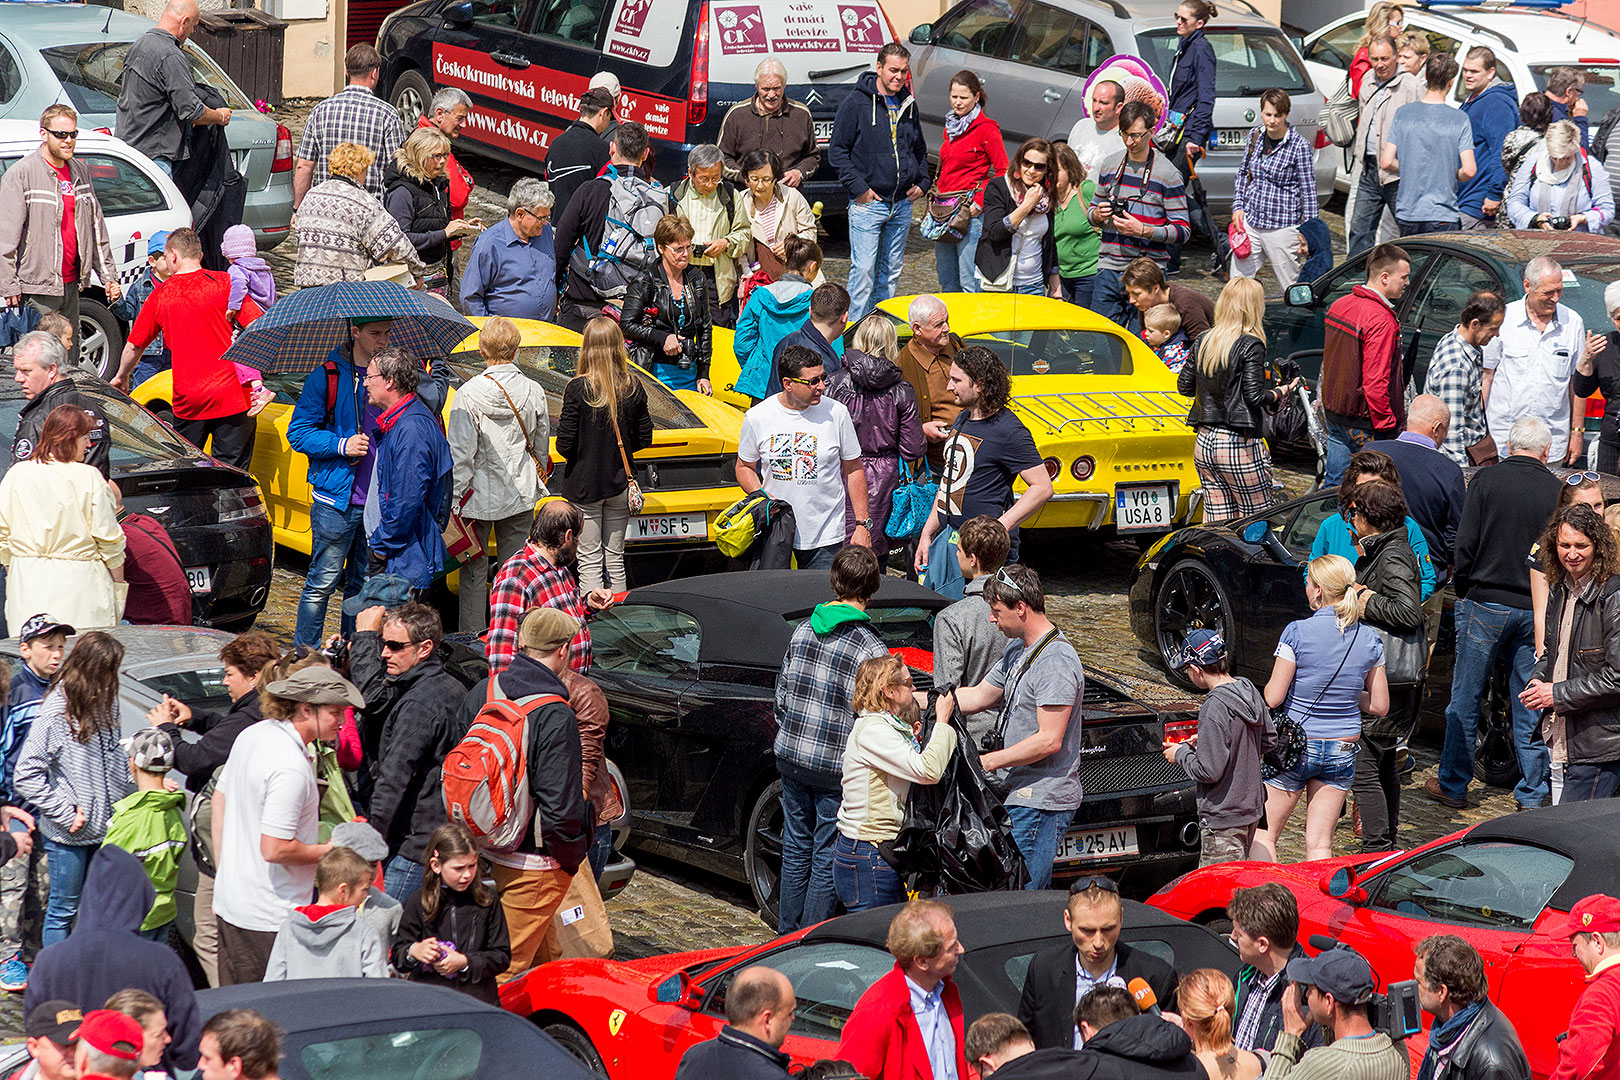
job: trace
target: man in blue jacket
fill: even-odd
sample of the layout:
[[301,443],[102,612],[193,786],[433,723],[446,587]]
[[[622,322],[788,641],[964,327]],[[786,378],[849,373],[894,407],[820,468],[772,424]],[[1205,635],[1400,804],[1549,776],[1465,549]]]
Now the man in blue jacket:
[[1513,179],[1505,175],[1502,162],[1502,148],[1507,134],[1519,125],[1518,102],[1512,85],[1497,82],[1497,61],[1493,51],[1482,45],[1467,51],[1461,70],[1462,81],[1470,96],[1461,107],[1472,127],[1476,174],[1457,194],[1462,229],[1467,230],[1495,228],[1507,185]]
[[903,262],[906,237],[912,222],[912,200],[922,196],[929,179],[927,151],[914,100],[909,89],[909,50],[893,41],[878,51],[875,71],[864,73],[839,107],[828,148],[828,157],[850,197],[849,214],[851,315],[858,320],[877,303],[893,296]]
[[416,393],[423,371],[418,360],[391,346],[374,353],[363,377],[369,403],[380,411],[376,421],[376,468],[363,512],[370,553],[370,572],[396,574],[407,579],[415,590],[425,590],[442,569],[444,550],[442,537],[452,465],[450,448],[438,416]]

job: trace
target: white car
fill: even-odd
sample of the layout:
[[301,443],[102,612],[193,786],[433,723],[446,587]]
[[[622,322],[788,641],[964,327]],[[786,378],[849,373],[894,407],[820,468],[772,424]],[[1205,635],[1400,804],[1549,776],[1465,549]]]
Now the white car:
[[[1545,90],[1550,70],[1567,65],[1586,72],[1585,95],[1592,131],[1607,111],[1620,105],[1620,35],[1587,21],[1574,19],[1558,11],[1463,6],[1442,8],[1408,6],[1404,10],[1405,28],[1423,30],[1430,39],[1431,55],[1442,52],[1455,56],[1460,65],[1467,52],[1478,45],[1490,48],[1496,56],[1498,79],[1512,86],[1520,101],[1531,92]],[[1338,19],[1305,38],[1302,51],[1309,72],[1318,89],[1330,96],[1343,85],[1364,26],[1364,12]],[[1451,97],[1458,105],[1468,96],[1459,75]],[[1341,164],[1335,183],[1338,190],[1348,190],[1348,174]]]
[[[76,157],[87,165],[105,217],[121,285],[126,291],[146,267],[147,241],[156,232],[191,227],[192,213],[175,184],[149,157],[114,136],[83,127],[76,145]],[[82,361],[86,367],[109,379],[116,369],[127,329],[109,309],[100,277],[93,276],[81,285],[80,310]],[[10,166],[39,149],[41,138],[38,120],[0,119],[0,176]]]

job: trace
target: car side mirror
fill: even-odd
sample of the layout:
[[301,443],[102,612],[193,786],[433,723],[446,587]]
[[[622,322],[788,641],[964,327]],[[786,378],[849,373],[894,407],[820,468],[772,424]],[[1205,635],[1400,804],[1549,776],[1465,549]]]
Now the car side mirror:
[[473,21],[475,13],[475,7],[471,0],[466,2],[458,3],[446,9],[441,15],[447,24],[460,27],[470,25]]
[[658,1003],[667,1004],[676,1004],[686,1008],[696,1008],[694,989],[689,974],[684,971],[679,971],[656,985],[653,990],[653,1000]]
[[1366,901],[1367,895],[1365,891],[1354,884],[1353,871],[1348,867],[1342,867],[1323,878],[1320,883],[1322,891],[1330,897],[1343,900],[1351,904],[1359,904]]
[[1296,284],[1287,289],[1285,295],[1285,304],[1290,307],[1311,308],[1315,306],[1315,298],[1311,284]]
[[931,24],[925,23],[914,27],[909,36],[909,43],[917,45],[927,45],[932,43],[932,29]]
[[1251,522],[1243,528],[1241,535],[1245,542],[1262,546],[1272,556],[1285,565],[1294,565],[1297,561],[1284,545],[1283,546],[1267,520],[1262,519]]

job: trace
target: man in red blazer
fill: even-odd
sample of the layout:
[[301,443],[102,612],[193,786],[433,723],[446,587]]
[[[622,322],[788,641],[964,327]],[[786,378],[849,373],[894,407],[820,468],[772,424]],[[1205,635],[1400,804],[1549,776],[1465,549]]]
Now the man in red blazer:
[[951,978],[963,952],[950,907],[940,901],[912,900],[891,921],[886,944],[896,961],[895,969],[874,983],[862,996],[845,1024],[836,1058],[851,1063],[860,1074],[873,1080],[968,1080],[960,993]]

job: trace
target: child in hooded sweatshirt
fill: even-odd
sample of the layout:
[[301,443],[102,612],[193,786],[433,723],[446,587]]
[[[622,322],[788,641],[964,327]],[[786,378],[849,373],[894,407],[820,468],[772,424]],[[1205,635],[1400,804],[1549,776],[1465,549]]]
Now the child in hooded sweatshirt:
[[421,888],[405,900],[402,920],[390,954],[394,967],[412,980],[450,987],[498,1006],[497,977],[511,965],[511,950],[507,924],[497,895],[483,884],[479,857],[472,835],[463,825],[448,823],[435,829],[426,848],[427,864]]
[[734,389],[757,403],[781,388],[776,375],[775,349],[782,339],[803,327],[808,319],[814,283],[819,277],[823,255],[818,243],[792,235],[785,239],[785,270],[779,280],[751,289],[736,324],[734,351],[739,363],[739,373]]
[[1190,682],[1207,693],[1199,711],[1196,735],[1189,741],[1164,745],[1165,759],[1181,766],[1197,784],[1197,804],[1202,835],[1200,866],[1246,859],[1265,806],[1260,759],[1277,741],[1269,709],[1259,689],[1248,678],[1231,676],[1224,638],[1216,631],[1201,629],[1189,633],[1180,662]]
[[115,803],[104,843],[123,848],[140,859],[158,895],[138,931],[154,941],[167,941],[168,928],[177,916],[176,888],[180,858],[188,844],[183,814],[185,791],[168,789],[164,780],[175,765],[175,749],[170,735],[155,728],[144,728],[119,744],[129,756],[129,767],[136,791]]
[[322,978],[388,977],[387,946],[370,921],[358,917],[357,908],[368,896],[374,871],[372,865],[348,848],[334,847],[316,864],[316,903],[296,908],[281,928],[272,947],[264,982]]
[[[372,867],[372,880],[375,881],[380,867],[389,854],[385,840],[374,827],[364,821],[351,821],[334,826],[330,836],[331,845],[352,851]],[[384,944],[391,944],[398,930],[403,910],[401,902],[373,884],[362,895],[356,909],[360,918],[371,923],[378,931]]]
[[237,317],[247,297],[251,297],[261,310],[268,310],[276,301],[276,289],[273,273],[264,259],[258,255],[253,229],[245,225],[235,225],[226,230],[221,243],[221,253],[230,262],[229,275],[231,286],[227,315],[233,319]]

